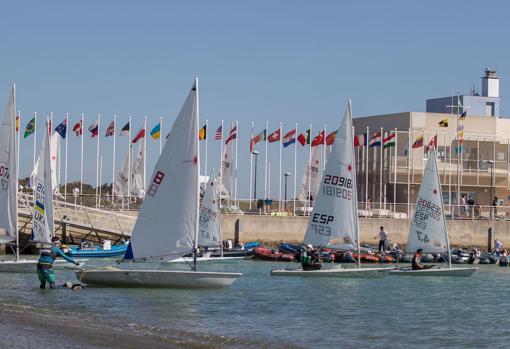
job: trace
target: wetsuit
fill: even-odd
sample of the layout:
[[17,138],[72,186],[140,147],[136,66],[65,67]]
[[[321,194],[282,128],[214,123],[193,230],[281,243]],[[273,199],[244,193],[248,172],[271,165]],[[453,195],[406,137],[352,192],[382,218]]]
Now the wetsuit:
[[420,262],[420,256],[417,254],[415,254],[412,260],[412,269],[415,270],[419,270],[424,269],[424,267]]
[[55,283],[56,277],[52,267],[55,260],[58,256],[62,257],[67,261],[74,264],[79,264],[72,258],[66,256],[60,248],[56,246],[52,246],[51,248],[45,248],[41,250],[40,258],[39,258],[37,266],[37,272],[40,283],[40,288],[45,288],[46,282],[49,282],[51,288],[55,288]]
[[322,266],[320,262],[317,257],[313,255],[312,251],[309,256],[305,250],[301,254],[301,262],[303,270],[307,271],[312,270],[317,270],[321,269]]

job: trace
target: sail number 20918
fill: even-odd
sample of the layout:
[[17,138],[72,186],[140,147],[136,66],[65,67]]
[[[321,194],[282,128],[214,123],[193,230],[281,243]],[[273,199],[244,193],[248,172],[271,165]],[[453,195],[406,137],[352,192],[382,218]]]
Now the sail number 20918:
[[342,198],[348,200],[352,200],[352,180],[349,178],[338,176],[326,174],[324,177],[324,182],[322,188],[323,195],[337,197]]

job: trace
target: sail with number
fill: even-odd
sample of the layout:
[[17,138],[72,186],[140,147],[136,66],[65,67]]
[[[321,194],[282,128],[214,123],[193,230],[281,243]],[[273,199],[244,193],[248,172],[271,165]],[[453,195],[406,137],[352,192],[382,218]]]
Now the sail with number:
[[173,125],[166,143],[157,162],[153,173],[149,180],[147,192],[134,228],[125,259],[136,259],[150,257],[174,256],[178,258],[178,254],[192,251],[195,246],[197,230],[198,211],[199,169],[198,122],[199,113],[198,106],[198,80],[196,80],[186,100]]
[[121,167],[115,179],[115,183],[113,188],[115,197],[128,197],[129,188],[128,184],[129,180],[129,152],[127,153],[121,165]]
[[50,147],[48,132],[43,132],[44,135],[39,155],[39,159],[37,171],[33,178],[34,202],[32,229],[32,235],[31,240],[39,242],[51,242],[51,239],[54,235],[53,208],[52,172],[51,170]]
[[15,127],[16,111],[15,88],[13,85],[11,92],[6,112],[5,112],[0,131],[0,243],[14,242],[17,238],[17,178],[16,169],[17,153],[15,137],[16,133]]
[[144,160],[145,162],[144,156],[145,138],[141,138],[136,158],[133,163],[131,171],[132,175],[131,193],[136,197],[143,198],[145,194],[144,168]]
[[351,102],[349,101],[346,111],[327,161],[305,236],[304,243],[316,246],[325,246],[348,250],[357,249],[358,229],[357,202],[355,161],[353,147]]
[[234,143],[231,139],[228,143],[226,143],[223,149],[221,168],[220,176],[221,180],[219,187],[220,194],[230,198],[233,186],[234,170],[234,157],[233,159],[234,151]]
[[208,181],[206,187],[200,210],[199,221],[199,226],[198,245],[211,247],[214,246],[221,246],[221,236],[218,209],[218,183],[213,170]]
[[298,194],[298,199],[303,202],[309,201],[310,197],[314,200],[317,194],[321,182],[322,174],[322,157],[319,145],[313,148],[310,162],[306,164],[304,173]]
[[431,253],[444,252],[448,250],[447,232],[447,228],[445,220],[441,187],[438,174],[437,165],[436,154],[435,150],[430,150],[429,156],[423,176],[421,185],[418,194],[417,202],[414,214],[409,229],[408,242],[407,240],[406,252],[415,252],[421,248],[424,252]]

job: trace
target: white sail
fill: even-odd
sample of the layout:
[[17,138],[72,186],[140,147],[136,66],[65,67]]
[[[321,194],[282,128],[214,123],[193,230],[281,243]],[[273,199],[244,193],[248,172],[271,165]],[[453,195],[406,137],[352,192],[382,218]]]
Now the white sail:
[[51,163],[50,158],[50,144],[48,134],[47,132],[43,132],[43,138],[40,152],[37,172],[33,179],[34,199],[34,203],[31,240],[41,242],[50,242],[54,234],[53,213],[53,200]]
[[309,192],[313,200],[315,200],[321,182],[322,174],[322,157],[319,146],[313,147],[311,158],[311,162],[306,164],[299,191],[298,195],[298,199],[303,202],[308,201]]
[[406,252],[416,252],[416,250],[421,248],[425,252],[430,253],[443,252],[447,251],[448,242],[447,241],[447,229],[445,221],[442,199],[442,193],[437,168],[436,152],[431,149],[423,176],[421,185],[418,194],[417,202],[414,214],[409,229],[408,242],[407,240]]
[[[50,159],[51,175],[52,189],[55,194],[59,193],[59,185],[58,181],[59,175],[58,176],[59,168],[59,160],[58,153],[59,155],[60,138],[59,134],[54,132],[50,139]],[[35,178],[37,174],[39,167],[39,163],[45,160],[41,160],[41,153],[36,161],[35,165],[32,171],[30,179],[30,187],[35,189]]]
[[148,189],[137,220],[133,230],[132,237],[124,259],[136,259],[148,257],[168,256],[193,250],[196,240],[198,212],[198,175],[199,165],[198,132],[198,86],[196,81],[173,125],[166,143],[157,162],[153,173],[149,180]]
[[229,197],[231,196],[231,194],[234,175],[234,143],[232,140],[224,146],[221,167],[221,172],[220,174],[221,182],[219,186],[219,190],[220,194]]
[[113,190],[116,197],[128,197],[128,189],[129,167],[129,152],[127,153],[123,161],[120,169],[117,175],[115,180],[115,184]]
[[199,223],[198,245],[211,247],[214,246],[221,246],[221,236],[218,209],[218,182],[214,174],[213,170],[206,185],[205,191],[200,210]]
[[135,197],[143,198],[145,194],[144,168],[144,160],[145,162],[144,156],[145,138],[141,138],[136,158],[133,163],[131,172],[132,176],[131,192]]
[[16,109],[15,92],[15,88],[13,85],[8,104],[0,130],[0,243],[12,242],[16,240],[17,232],[17,185],[16,164],[17,158],[16,154],[15,127]]
[[351,103],[349,101],[346,111],[335,140],[325,168],[305,236],[304,243],[316,246],[329,246],[347,250],[356,248],[358,235],[357,199],[356,184],[355,160],[353,154],[352,119]]

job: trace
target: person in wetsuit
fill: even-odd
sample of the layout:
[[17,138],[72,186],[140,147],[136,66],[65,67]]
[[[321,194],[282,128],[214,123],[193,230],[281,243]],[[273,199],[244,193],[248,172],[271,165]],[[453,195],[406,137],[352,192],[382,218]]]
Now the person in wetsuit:
[[311,244],[307,244],[306,249],[301,250],[301,262],[303,270],[307,271],[312,270],[317,270],[321,269],[322,265],[319,257],[315,251],[314,252],[313,247]]
[[43,289],[45,288],[47,281],[50,285],[50,289],[55,289],[55,283],[56,277],[55,273],[53,269],[53,264],[58,255],[67,261],[76,265],[80,264],[72,258],[67,256],[61,249],[61,242],[57,237],[53,237],[51,247],[47,247],[42,249],[40,255],[37,266],[37,272],[40,283],[40,288]]
[[423,251],[422,249],[418,249],[416,253],[413,257],[412,262],[412,270],[419,270],[428,269],[434,266],[432,265],[422,265],[420,260],[423,253]]

